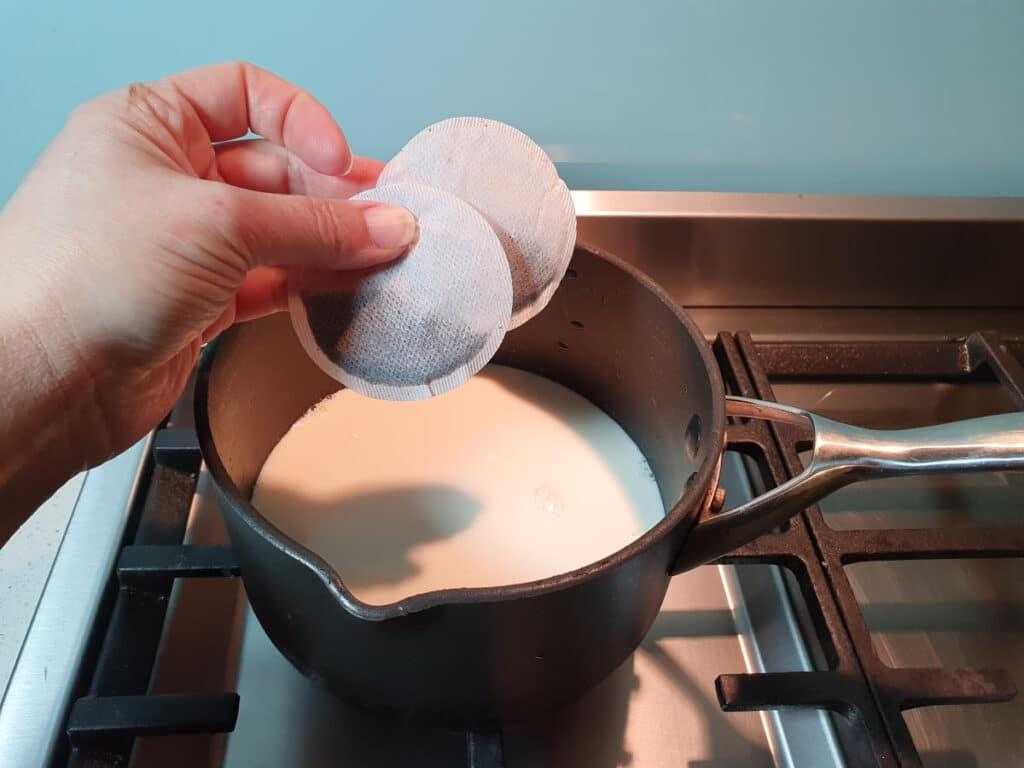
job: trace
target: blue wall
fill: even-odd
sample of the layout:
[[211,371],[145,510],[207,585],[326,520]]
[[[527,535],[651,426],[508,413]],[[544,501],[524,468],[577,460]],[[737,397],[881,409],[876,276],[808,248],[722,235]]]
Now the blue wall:
[[0,132],[0,202],[8,196],[75,104],[107,89],[200,64],[237,58],[250,59],[308,88],[333,110],[357,152],[388,159],[418,128],[454,114],[482,114],[514,123],[547,147],[574,188],[623,188],[830,193],[1024,195],[1024,2],[929,0],[825,2],[741,2],[678,0],[659,2],[542,1],[372,2],[282,2],[267,8],[186,0],[149,6],[141,2],[20,3],[0,2]]

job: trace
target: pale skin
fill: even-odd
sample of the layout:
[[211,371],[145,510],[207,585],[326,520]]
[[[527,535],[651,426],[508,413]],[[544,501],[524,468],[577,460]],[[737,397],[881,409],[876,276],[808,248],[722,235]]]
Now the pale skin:
[[[107,94],[78,107],[0,214],[0,256],[5,264],[0,326],[0,545],[64,480],[120,452],[155,426],[179,398],[204,342],[234,323],[287,309],[287,267],[310,266],[337,270],[362,268],[397,258],[416,239],[417,222],[407,210],[345,199],[374,185],[382,165],[352,154],[341,130],[327,110],[308,93],[253,65],[234,63],[201,68]],[[236,142],[250,130],[262,139]]]

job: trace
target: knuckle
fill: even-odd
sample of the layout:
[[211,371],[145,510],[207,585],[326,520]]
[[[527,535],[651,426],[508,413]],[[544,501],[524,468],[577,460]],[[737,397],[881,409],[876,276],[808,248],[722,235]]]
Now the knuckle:
[[159,113],[163,107],[163,100],[149,84],[142,82],[132,82],[124,91],[124,104],[128,112],[138,111],[144,113]]
[[339,206],[329,199],[309,197],[305,198],[310,217],[314,227],[317,239],[333,252],[340,255],[348,254],[351,229],[346,217],[340,215]]
[[66,122],[90,124],[100,120],[122,119],[137,127],[144,127],[158,124],[166,127],[180,122],[180,110],[174,100],[167,97],[153,84],[142,82],[134,82],[126,87],[105,93],[82,103],[72,109]]
[[201,222],[202,238],[209,242],[217,244],[217,250],[224,255],[225,263],[229,262],[238,269],[242,270],[253,267],[253,250],[251,245],[257,236],[252,227],[245,224],[247,220],[240,208],[235,195],[227,194],[218,186],[213,186],[210,190],[197,198],[198,211],[189,212],[183,218],[182,225],[195,227],[196,221]]
[[126,91],[127,98],[129,102],[136,102],[140,104],[147,104],[153,98],[154,94],[152,87],[143,81],[134,81],[127,86]]
[[121,114],[128,123],[147,133],[161,133],[166,132],[173,136],[183,135],[187,116],[172,86],[163,85],[166,94],[162,92],[159,84],[136,82],[124,89],[121,100]]

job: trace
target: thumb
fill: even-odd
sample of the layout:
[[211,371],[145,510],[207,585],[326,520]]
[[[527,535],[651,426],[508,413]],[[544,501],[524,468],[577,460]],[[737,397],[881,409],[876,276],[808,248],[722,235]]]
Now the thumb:
[[236,189],[230,209],[233,221],[228,227],[228,235],[239,252],[248,259],[250,269],[260,266],[306,266],[330,269],[358,269],[389,261],[404,253],[418,236],[418,223],[412,213],[405,208],[368,201],[356,201],[267,193]]

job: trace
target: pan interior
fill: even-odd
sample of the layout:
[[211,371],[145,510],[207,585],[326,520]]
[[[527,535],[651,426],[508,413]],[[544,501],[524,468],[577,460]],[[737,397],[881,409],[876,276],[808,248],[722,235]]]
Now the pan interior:
[[330,563],[354,595],[367,604],[385,605],[419,594],[457,588],[483,588],[528,583],[571,572],[612,555],[663,520],[664,509],[657,483],[641,451],[620,426],[594,405],[567,388],[521,369],[491,365],[457,390],[424,402],[400,403],[367,399],[350,390],[335,393],[295,424],[268,457],[253,492],[252,503],[273,525]]

